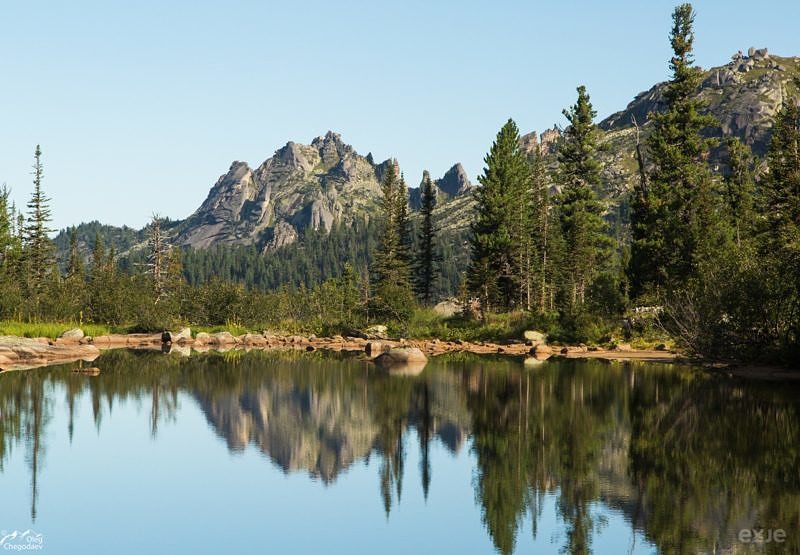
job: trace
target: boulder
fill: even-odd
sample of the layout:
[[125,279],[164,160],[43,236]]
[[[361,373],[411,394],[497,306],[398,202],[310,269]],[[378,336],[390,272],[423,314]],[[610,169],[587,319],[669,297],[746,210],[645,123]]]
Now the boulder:
[[387,326],[383,325],[376,324],[368,327],[365,331],[368,339],[388,339],[388,330]]
[[461,312],[461,305],[457,300],[453,299],[448,299],[443,301],[442,301],[435,305],[432,310],[436,315],[447,318],[451,317]]
[[612,350],[614,350],[620,352],[628,352],[632,351],[631,345],[627,343],[619,343],[613,346],[612,345]]
[[369,341],[365,346],[365,353],[369,356],[374,357],[382,353],[384,349],[382,343],[378,341]]
[[246,346],[266,346],[268,341],[264,336],[257,334],[247,333],[237,337],[238,342]]
[[217,345],[233,345],[237,342],[235,337],[229,332],[224,331],[216,333],[210,335],[210,339],[209,343]]
[[196,334],[195,340],[196,344],[201,345],[206,345],[210,343],[212,338],[210,334],[205,332],[200,332]]
[[175,332],[170,334],[172,343],[181,343],[190,342],[192,339],[191,331],[189,327],[184,327]]
[[531,348],[529,352],[531,355],[539,357],[540,356],[547,356],[552,355],[554,351],[552,347],[544,344],[539,344]]
[[58,339],[76,340],[77,341],[84,338],[84,332],[79,328],[74,328],[65,331],[58,335]]
[[532,345],[545,344],[547,339],[547,335],[539,331],[531,330],[526,330],[523,334],[525,340],[531,342]]
[[405,346],[403,347],[394,347],[383,353],[376,358],[375,362],[383,366],[390,366],[398,364],[423,364],[427,362],[427,358],[423,352],[418,348],[414,347]]
[[0,336],[0,369],[6,370],[11,369],[18,369],[33,368],[50,364],[63,363],[80,360],[89,361],[93,360],[99,356],[100,352],[97,347],[90,345],[81,345],[76,342],[71,342],[67,344],[50,344],[38,340],[11,336]]

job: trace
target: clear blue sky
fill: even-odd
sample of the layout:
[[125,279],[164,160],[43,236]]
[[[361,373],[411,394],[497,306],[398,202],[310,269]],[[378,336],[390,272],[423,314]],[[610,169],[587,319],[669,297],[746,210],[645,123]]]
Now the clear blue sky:
[[[31,190],[30,166],[36,142],[42,145],[46,173],[45,190],[52,199],[55,228],[95,219],[108,223],[142,226],[154,211],[173,218],[187,217],[202,201],[213,184],[235,159],[258,165],[289,140],[306,143],[331,128],[363,154],[371,151],[377,160],[396,156],[413,186],[427,167],[436,177],[461,160],[473,180],[481,171],[483,157],[501,124],[511,115],[525,132],[562,124],[561,109],[574,101],[576,85],[585,83],[601,119],[625,106],[635,94],[668,77],[670,13],[676,2],[658,0],[618,2],[451,1],[353,2],[160,1],[4,0],[0,6],[0,180],[12,188],[16,202],[25,203]],[[724,64],[736,50],[767,46],[778,55],[800,55],[800,1],[696,1],[696,60],[703,67]]]

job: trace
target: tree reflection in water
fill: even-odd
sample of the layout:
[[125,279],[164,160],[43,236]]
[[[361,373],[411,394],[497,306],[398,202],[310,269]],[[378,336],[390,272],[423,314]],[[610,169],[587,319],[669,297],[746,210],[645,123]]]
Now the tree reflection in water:
[[[529,517],[535,538],[546,496],[553,496],[564,526],[563,549],[572,553],[589,553],[595,533],[604,526],[602,507],[621,511],[633,527],[664,552],[718,551],[732,547],[741,528],[800,530],[800,423],[797,387],[731,380],[664,365],[567,361],[551,361],[529,370],[516,360],[457,356],[435,359],[417,376],[392,376],[354,357],[290,353],[208,354],[184,358],[153,353],[112,351],[97,360],[102,374],[92,378],[63,367],[0,374],[0,471],[15,449],[23,447],[31,475],[30,512],[35,521],[39,474],[43,468],[48,426],[61,421],[52,414],[55,397],[66,395],[68,437],[73,437],[76,400],[88,395],[98,431],[116,403],[129,399],[151,406],[147,425],[155,438],[160,423],[178,419],[180,396],[195,400],[211,426],[233,452],[253,445],[285,472],[303,471],[327,485],[353,464],[378,455],[378,488],[387,517],[402,496],[406,439],[413,431],[419,444],[421,488],[427,500],[435,472],[430,459],[430,443],[438,441],[454,454],[468,444],[475,461],[474,490],[486,530],[500,553],[513,553],[522,523]],[[800,535],[788,533],[785,544],[764,544],[766,552],[800,552]]]

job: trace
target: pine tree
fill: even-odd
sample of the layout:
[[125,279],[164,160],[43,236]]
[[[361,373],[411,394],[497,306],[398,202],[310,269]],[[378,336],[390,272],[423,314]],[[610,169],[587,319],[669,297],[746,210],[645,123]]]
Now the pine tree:
[[6,269],[8,254],[11,249],[14,240],[13,217],[10,204],[10,192],[5,184],[0,189],[0,273]]
[[[763,207],[765,215],[759,243],[763,262],[767,267],[767,274],[772,276],[768,285],[777,301],[773,328],[777,333],[782,357],[787,361],[800,361],[800,98],[791,98],[786,100],[776,119],[767,158],[769,171],[762,185]],[[800,80],[796,83],[800,91]]]
[[754,215],[753,211],[754,207],[755,181],[753,169],[752,153],[749,147],[737,138],[730,138],[727,143],[729,174],[725,178],[724,196],[726,212],[730,224],[733,229],[734,236],[737,246],[741,247],[743,235],[748,237]]
[[84,276],[84,265],[82,256],[79,250],[77,232],[75,227],[71,227],[69,235],[69,247],[67,273],[67,277],[82,279]]
[[436,205],[436,195],[433,183],[428,172],[425,172],[421,186],[421,212],[422,222],[418,237],[419,243],[419,250],[417,258],[415,283],[417,296],[423,304],[430,305],[432,300],[433,283],[439,274],[437,266],[438,258],[435,247],[435,242],[437,231],[433,218],[433,212]]
[[593,120],[596,115],[584,86],[579,86],[577,104],[562,112],[570,124],[565,133],[558,150],[559,168],[558,177],[562,185],[562,191],[558,198],[560,224],[566,247],[566,260],[569,279],[567,295],[570,308],[585,304],[588,289],[597,275],[606,268],[611,257],[612,242],[607,233],[606,225],[602,217],[603,207],[594,194],[601,184],[601,166],[596,156],[597,142],[597,130]]
[[706,160],[713,142],[702,135],[703,130],[717,123],[712,116],[701,115],[703,105],[695,95],[701,80],[701,70],[693,65],[693,24],[695,15],[690,4],[683,4],[675,8],[670,39],[674,55],[669,63],[674,76],[665,90],[666,112],[651,115],[653,130],[647,140],[652,169],[634,194],[632,201],[632,223],[631,282],[635,295],[650,290],[676,289],[689,280],[701,259],[714,249],[713,242],[717,239],[711,176]]
[[383,180],[381,206],[383,226],[372,270],[375,286],[376,311],[378,315],[397,320],[404,320],[410,316],[413,303],[413,297],[411,285],[411,272],[409,264],[410,230],[408,220],[408,199],[406,187],[402,178],[398,180],[394,162],[389,167]]
[[468,277],[470,291],[480,299],[483,314],[495,308],[510,309],[519,298],[521,272],[516,254],[520,252],[519,245],[522,235],[513,236],[515,231],[519,232],[522,218],[514,217],[526,209],[525,192],[528,185],[529,171],[524,153],[520,149],[518,127],[510,118],[502,128],[485,159],[486,166],[479,180],[482,186],[476,190],[476,215],[471,227],[471,258]]
[[37,294],[41,291],[46,282],[48,272],[53,268],[55,247],[47,234],[54,231],[48,227],[51,217],[51,212],[49,206],[49,200],[44,194],[42,190],[43,168],[41,160],[41,150],[38,144],[35,151],[35,160],[33,168],[34,184],[34,190],[28,205],[28,215],[24,228],[24,240],[23,245],[28,284],[32,293]]
[[107,263],[106,254],[102,238],[98,230],[95,235],[91,258],[91,265],[92,279],[95,280],[104,270]]
[[547,174],[541,149],[537,147],[531,157],[530,178],[531,182],[530,191],[529,217],[531,257],[535,258],[528,285],[528,310],[532,310],[532,302],[531,297],[536,296],[539,313],[543,313],[547,310],[552,308],[550,301],[552,297],[550,291],[554,284],[553,269],[551,212],[550,207],[550,195],[548,189]]
[[410,283],[412,256],[411,251],[412,247],[411,228],[409,218],[409,199],[407,186],[402,172],[396,192],[394,201],[395,205],[396,222],[398,238],[398,257],[401,263],[407,279]]

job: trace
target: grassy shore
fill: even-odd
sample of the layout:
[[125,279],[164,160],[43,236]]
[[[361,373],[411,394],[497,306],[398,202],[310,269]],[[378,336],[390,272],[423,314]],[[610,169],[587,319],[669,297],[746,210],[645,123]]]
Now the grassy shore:
[[[493,342],[503,342],[511,340],[522,340],[524,331],[535,329],[547,332],[553,344],[562,345],[579,343],[579,341],[571,341],[540,322],[534,322],[524,313],[491,314],[485,322],[465,319],[458,316],[444,317],[426,309],[417,309],[407,324],[387,324],[390,337],[404,337],[410,339],[438,339],[444,341]],[[260,333],[267,331],[276,335],[307,335],[314,334],[320,337],[338,335],[358,335],[358,330],[345,324],[325,324],[294,321],[284,321],[279,323],[266,323],[262,325],[244,325],[234,322],[211,326],[187,324],[194,334],[201,332],[213,333],[226,331],[236,336],[248,333]],[[93,336],[142,332],[159,332],[163,329],[143,329],[132,324],[115,326],[74,322],[36,322],[0,321],[0,335],[10,335],[29,338],[38,337],[57,338],[62,332],[74,328],[81,328],[86,335]],[[608,348],[619,342],[629,343],[634,349],[652,349],[662,344],[670,350],[674,347],[673,343],[661,334],[638,335],[625,339],[620,329],[597,341],[586,341],[586,345]],[[177,324],[170,327],[176,329],[183,326]]]

